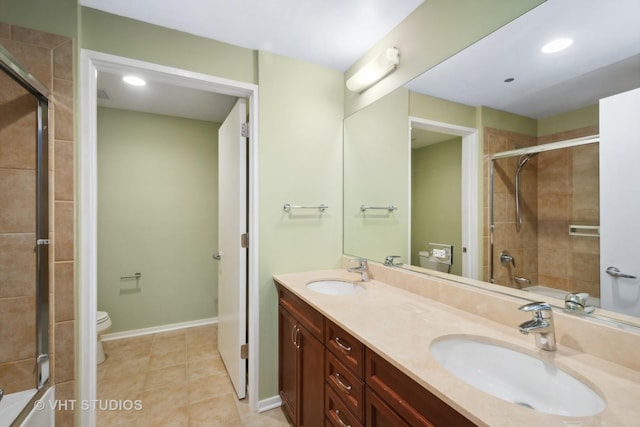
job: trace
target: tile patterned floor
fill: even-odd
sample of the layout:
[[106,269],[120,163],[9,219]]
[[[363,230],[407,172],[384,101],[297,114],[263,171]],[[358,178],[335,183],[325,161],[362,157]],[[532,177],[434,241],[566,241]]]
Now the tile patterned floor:
[[137,337],[103,342],[107,360],[98,367],[98,399],[105,406],[112,400],[119,402],[141,400],[142,410],[111,409],[97,410],[97,426],[102,427],[223,427],[243,426],[260,427],[291,426],[280,408],[258,414],[249,411],[247,399],[239,401],[236,397],[217,349],[217,324]]

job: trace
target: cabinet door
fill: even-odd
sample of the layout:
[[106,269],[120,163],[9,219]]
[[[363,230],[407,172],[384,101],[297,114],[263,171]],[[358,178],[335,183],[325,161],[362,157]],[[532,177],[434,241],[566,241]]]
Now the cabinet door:
[[454,426],[458,427],[467,426],[476,426],[474,424],[426,389],[410,378],[373,351],[367,349],[365,360],[365,383],[386,402],[404,419],[412,426],[432,426],[445,427]]
[[392,410],[378,395],[366,386],[366,427],[411,427],[407,423]]
[[280,305],[279,310],[279,388],[284,407],[293,422],[299,426],[298,411],[297,409],[298,401],[298,349],[295,341],[297,332],[296,320],[285,310]]
[[298,345],[300,369],[298,370],[301,377],[299,382],[301,394],[299,396],[300,425],[305,427],[324,426],[324,346],[322,342],[316,338],[303,325],[297,325],[299,331],[296,341]]

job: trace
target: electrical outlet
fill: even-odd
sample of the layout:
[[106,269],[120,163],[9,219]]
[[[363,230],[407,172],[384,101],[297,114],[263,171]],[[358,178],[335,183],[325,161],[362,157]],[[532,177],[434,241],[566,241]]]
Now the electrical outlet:
[[432,254],[434,256],[440,258],[447,258],[447,251],[444,249],[433,249]]

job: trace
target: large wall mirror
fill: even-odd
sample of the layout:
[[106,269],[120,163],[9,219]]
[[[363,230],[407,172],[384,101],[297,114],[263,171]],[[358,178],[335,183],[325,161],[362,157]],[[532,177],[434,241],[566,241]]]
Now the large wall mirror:
[[[640,28],[633,18],[640,15],[640,1],[624,0],[613,6],[605,0],[549,0],[398,89],[345,119],[344,128],[344,254],[382,261],[391,254],[406,267],[432,274],[434,270],[529,291],[532,299],[580,294],[586,306],[603,307],[596,314],[623,313],[615,316],[623,320],[640,315],[640,279],[630,279],[626,302],[618,307],[602,288],[607,277],[601,264],[601,194],[609,192],[601,179],[600,100],[640,87]],[[549,54],[540,52],[541,45],[558,37],[573,38],[573,45],[563,51]],[[630,274],[640,276],[640,263],[637,269]]]

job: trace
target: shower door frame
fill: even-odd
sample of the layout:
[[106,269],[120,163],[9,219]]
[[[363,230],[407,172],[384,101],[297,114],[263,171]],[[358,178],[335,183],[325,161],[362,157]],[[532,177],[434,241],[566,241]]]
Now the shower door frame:
[[494,162],[497,160],[534,154],[595,143],[599,142],[599,135],[594,135],[533,146],[501,152],[495,154],[490,157],[489,180],[489,274],[489,283],[495,283],[494,272],[494,233],[495,229],[494,212]]
[[0,45],[0,69],[36,98],[38,104],[36,112],[37,122],[36,145],[36,237],[35,245],[36,259],[36,356],[35,381],[37,392],[13,423],[18,422],[28,415],[35,401],[41,398],[48,388],[50,378],[49,337],[49,240],[49,178],[48,174],[49,136],[49,99],[50,93],[40,81],[23,67],[19,63],[5,48]]

